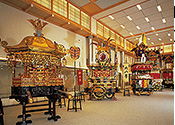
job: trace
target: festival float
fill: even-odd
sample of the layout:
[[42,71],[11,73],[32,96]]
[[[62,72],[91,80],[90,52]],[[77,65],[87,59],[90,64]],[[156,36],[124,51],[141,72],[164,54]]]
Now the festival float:
[[147,57],[149,53],[147,50],[148,46],[147,46],[145,34],[143,33],[140,39],[139,38],[139,42],[135,44],[135,47],[130,51],[134,51],[136,56],[136,60],[134,64],[131,65],[132,77],[132,86],[133,92],[134,94],[138,94],[140,96],[142,94],[147,94],[149,96],[151,93],[153,89],[152,84],[153,77],[151,77],[151,71],[153,67],[153,65],[148,62]]
[[[109,99],[115,98],[115,95],[114,95],[117,90],[117,63],[113,64],[111,64],[111,55],[109,52],[110,47],[109,46],[111,39],[110,41],[110,37],[108,40],[104,42],[105,46],[106,47],[101,47],[100,45],[96,43],[91,43],[94,44],[97,46],[96,63],[97,64],[88,65],[88,69],[86,81],[87,83],[87,88],[85,88],[85,91],[89,93],[90,99],[94,98],[94,99],[98,100],[102,100],[105,97]],[[113,58],[115,58],[115,62],[117,62],[117,57],[116,59],[117,52],[115,49],[115,54]]]
[[[63,79],[58,76],[61,74],[61,59],[67,54],[66,50],[64,46],[55,42],[54,43],[50,40],[44,37],[42,33],[42,28],[48,24],[38,19],[36,20],[27,20],[35,27],[36,33],[34,33],[34,36],[28,36],[23,39],[18,45],[12,46],[8,46],[8,43],[5,41],[1,41],[1,44],[4,48],[4,50],[7,54],[7,64],[12,70],[12,79],[11,94],[10,99],[14,99],[19,102],[23,107],[22,115],[17,117],[22,118],[22,122],[18,122],[17,124],[24,124],[31,123],[31,120],[26,120],[27,116],[28,117],[32,115],[25,113],[30,112],[47,110],[51,116],[48,120],[54,119],[52,120],[57,121],[57,118],[60,118],[60,116],[56,116],[55,105],[56,100],[60,97],[60,94],[64,94],[60,90],[64,90]],[[49,101],[49,108],[45,109],[37,109],[29,111],[26,111],[26,105],[33,102],[33,97],[47,97]],[[21,72],[16,72],[18,67],[20,67],[24,70]]]
[[173,76],[174,62],[174,55],[170,54],[166,54],[168,55],[162,55],[162,60],[164,61],[165,65],[164,69],[163,67],[161,71],[163,80],[163,85],[166,87],[175,89],[174,88],[174,83]]

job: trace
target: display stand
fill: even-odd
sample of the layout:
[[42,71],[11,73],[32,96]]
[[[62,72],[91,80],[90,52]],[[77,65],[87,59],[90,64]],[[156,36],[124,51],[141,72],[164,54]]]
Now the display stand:
[[[35,27],[36,33],[34,33],[34,36],[28,36],[23,39],[18,45],[12,46],[6,46],[9,44],[5,41],[1,41],[1,44],[7,54],[7,64],[12,70],[12,81],[11,94],[10,99],[14,99],[18,101],[22,106],[22,115],[19,115],[18,118],[22,118],[22,122],[17,122],[17,124],[24,124],[31,123],[31,120],[25,120],[32,115],[25,113],[48,110],[45,114],[49,114],[52,116],[47,119],[57,121],[58,118],[62,118],[60,116],[56,116],[56,109],[55,104],[58,98],[62,97],[67,95],[62,91],[64,90],[63,79],[58,77],[61,73],[61,59],[67,54],[66,50],[64,46],[55,42],[54,43],[50,40],[44,37],[42,33],[41,34],[42,29],[47,23],[38,19],[36,20],[27,20]],[[49,101],[49,104],[30,105],[28,104],[33,103],[33,97],[47,97]],[[50,106],[47,108],[43,108],[31,110],[27,110],[26,108],[35,107],[41,107],[44,106]],[[23,72],[17,72],[16,67],[21,67],[23,70]]]
[[[80,54],[80,48],[75,46],[71,46],[70,49],[70,55],[71,57],[74,61],[74,91],[73,96],[71,96],[68,100],[68,104],[67,111],[71,110],[75,110],[75,112],[77,112],[77,108],[78,109],[82,110],[82,106],[81,102],[80,93],[77,93],[76,90],[76,75],[77,77],[76,72],[76,60],[79,58]],[[77,104],[79,101],[80,107],[78,108]],[[70,108],[70,104],[72,101],[72,108]]]
[[4,125],[3,115],[4,115],[3,107],[2,102],[0,97],[0,125]]
[[136,43],[134,48],[130,51],[134,51],[136,56],[136,60],[134,64],[131,65],[132,77],[132,87],[133,93],[139,95],[139,96],[145,94],[149,96],[151,93],[153,89],[152,84],[152,80],[153,78],[151,76],[151,71],[153,67],[153,65],[149,62],[147,57],[149,54],[148,47],[146,42],[146,38],[144,33],[143,32],[141,37],[138,43]]
[[[114,49],[115,55],[112,57],[109,51],[109,49],[112,49],[109,46],[110,41],[111,41],[109,37],[108,40],[104,42],[107,45],[103,45],[106,47],[102,47],[98,44],[94,43],[91,43],[97,45],[96,64],[87,65],[89,70],[88,69],[86,80],[87,84],[87,88],[85,88],[85,90],[88,94],[89,92],[89,100],[93,99],[100,100],[104,99],[105,96],[108,99],[112,99],[117,91],[117,70],[117,51],[115,47]],[[113,65],[111,62],[111,58],[112,58],[114,58],[115,62]]]

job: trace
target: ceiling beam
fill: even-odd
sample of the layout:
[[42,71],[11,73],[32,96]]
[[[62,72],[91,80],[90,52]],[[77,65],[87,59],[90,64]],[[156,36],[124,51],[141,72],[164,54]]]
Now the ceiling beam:
[[[110,14],[104,16],[97,19],[97,21],[101,19],[109,16],[110,15],[112,15],[120,12],[133,7],[139,4],[141,4],[149,1],[151,0],[146,0],[142,2],[136,4],[123,9],[116,12],[114,12]],[[127,2],[127,1],[126,0],[126,2]]]
[[[170,27],[160,28],[162,29],[153,30],[145,32],[145,34],[151,33],[154,32],[163,30],[171,28],[174,28],[174,26],[168,26]],[[142,33],[137,34],[124,37],[124,39],[137,36],[140,35],[142,35]]]

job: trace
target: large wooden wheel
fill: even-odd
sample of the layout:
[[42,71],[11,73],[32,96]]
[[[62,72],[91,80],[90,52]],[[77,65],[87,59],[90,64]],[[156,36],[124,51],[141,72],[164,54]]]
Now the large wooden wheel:
[[112,99],[115,93],[110,93],[112,92],[108,93],[105,94],[106,98],[111,99]]
[[106,89],[102,86],[97,86],[93,87],[91,91],[92,95],[96,100],[100,100],[103,99],[106,93]]

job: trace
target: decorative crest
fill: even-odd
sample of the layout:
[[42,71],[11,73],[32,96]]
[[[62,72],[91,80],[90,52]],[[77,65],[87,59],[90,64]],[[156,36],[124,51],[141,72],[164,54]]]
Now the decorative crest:
[[48,24],[47,22],[43,22],[39,19],[36,20],[30,19],[27,20],[34,26],[36,33],[34,33],[35,36],[42,37],[43,36],[42,32],[42,28]]

